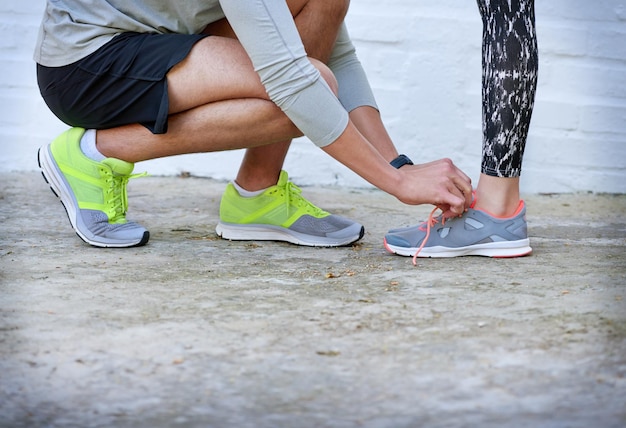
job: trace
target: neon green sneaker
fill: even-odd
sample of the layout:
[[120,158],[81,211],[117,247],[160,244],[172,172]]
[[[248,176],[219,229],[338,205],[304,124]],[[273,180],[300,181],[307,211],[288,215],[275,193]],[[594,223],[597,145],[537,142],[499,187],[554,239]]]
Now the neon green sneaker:
[[221,200],[220,209],[220,219],[215,232],[222,238],[232,240],[263,240],[284,241],[299,245],[331,247],[347,245],[361,239],[365,231],[362,225],[337,215],[333,215],[317,207],[301,196],[301,190],[288,180],[286,171],[281,171],[278,183],[256,197],[242,197],[232,184],[228,184]]
[[134,165],[118,159],[108,158],[99,163],[84,156],[80,148],[80,140],[85,131],[81,128],[72,128],[62,134],[51,143],[39,149],[38,160],[44,178],[64,206],[71,224],[80,238],[91,245],[99,247],[130,247],[145,245],[149,239],[149,232],[140,225],[126,220],[127,202],[126,186],[129,179],[138,175],[131,175]]

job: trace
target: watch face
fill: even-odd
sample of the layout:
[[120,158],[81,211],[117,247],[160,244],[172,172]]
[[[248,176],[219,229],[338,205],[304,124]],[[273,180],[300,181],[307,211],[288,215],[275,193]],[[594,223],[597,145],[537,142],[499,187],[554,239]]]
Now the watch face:
[[389,163],[397,169],[398,169],[403,166],[408,164],[409,165],[413,165],[413,162],[405,155],[403,153]]

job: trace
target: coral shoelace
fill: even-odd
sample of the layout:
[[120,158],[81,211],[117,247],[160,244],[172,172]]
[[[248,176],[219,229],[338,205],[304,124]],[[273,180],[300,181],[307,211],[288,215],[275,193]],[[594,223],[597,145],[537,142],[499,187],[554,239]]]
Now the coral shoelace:
[[[426,223],[427,227],[426,231],[426,235],[413,257],[413,265],[415,266],[417,263],[417,258],[419,254],[426,244],[429,238],[431,229],[434,225],[438,223],[438,219],[434,216],[435,212],[440,208],[436,206],[431,212]],[[476,192],[472,190],[472,201],[470,205],[470,209],[474,207],[476,203]],[[446,218],[441,215],[441,224],[444,225],[446,220]],[[443,215],[443,209],[442,212]]]
[[[419,254],[426,244],[428,240],[430,235],[431,229],[433,227],[438,223],[438,219],[434,216],[435,212],[440,208],[436,206],[430,213],[427,221],[426,222],[426,235],[423,240],[413,257],[412,262],[415,267],[417,264],[417,259]],[[445,219],[442,215],[442,225],[445,224]]]

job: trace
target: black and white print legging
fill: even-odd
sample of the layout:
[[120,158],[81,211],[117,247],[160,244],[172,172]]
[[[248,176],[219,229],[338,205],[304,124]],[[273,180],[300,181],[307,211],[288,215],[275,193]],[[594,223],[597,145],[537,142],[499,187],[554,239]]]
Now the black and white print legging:
[[534,10],[534,0],[477,0],[483,23],[482,67],[483,117],[483,140],[481,172],[487,175],[501,177],[516,177],[520,175],[524,151],[533,108],[537,82],[538,58]]

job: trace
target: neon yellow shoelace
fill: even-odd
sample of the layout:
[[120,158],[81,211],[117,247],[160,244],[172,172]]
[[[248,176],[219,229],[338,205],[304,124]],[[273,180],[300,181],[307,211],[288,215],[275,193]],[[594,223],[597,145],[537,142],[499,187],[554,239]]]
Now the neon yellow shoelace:
[[296,185],[289,181],[285,185],[285,202],[289,207],[293,200],[295,206],[305,209],[309,213],[317,217],[322,216],[327,213],[325,211],[319,208],[301,196],[302,190]]
[[129,180],[140,177],[147,176],[147,172],[133,174],[126,176],[113,174],[111,170],[107,168],[101,168],[101,172],[105,177],[105,182],[107,183],[108,187],[105,192],[105,200],[104,202],[107,207],[107,214],[109,218],[109,223],[113,223],[122,224],[127,222],[125,217],[128,207],[127,185]]

